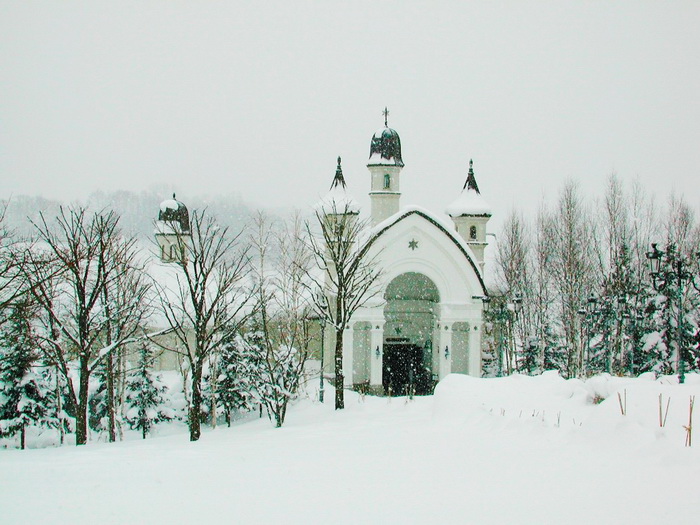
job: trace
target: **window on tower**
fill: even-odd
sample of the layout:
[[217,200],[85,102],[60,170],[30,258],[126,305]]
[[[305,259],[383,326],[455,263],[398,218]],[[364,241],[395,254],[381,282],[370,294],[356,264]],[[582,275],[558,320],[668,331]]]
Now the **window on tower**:
[[384,177],[384,189],[390,189],[391,183],[391,178],[389,174],[385,174]]
[[476,240],[477,238],[477,230],[476,226],[472,225],[470,228],[469,236],[471,240]]

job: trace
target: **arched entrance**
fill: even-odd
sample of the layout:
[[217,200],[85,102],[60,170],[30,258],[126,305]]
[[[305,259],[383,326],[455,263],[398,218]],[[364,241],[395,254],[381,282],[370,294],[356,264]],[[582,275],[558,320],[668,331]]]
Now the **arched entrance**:
[[382,369],[383,386],[386,394],[405,395],[412,389],[416,394],[426,394],[431,392],[433,384],[432,377],[433,329],[435,325],[438,304],[440,300],[438,289],[431,279],[420,273],[408,272],[395,277],[389,284],[384,295],[386,303],[384,310],[384,345]]

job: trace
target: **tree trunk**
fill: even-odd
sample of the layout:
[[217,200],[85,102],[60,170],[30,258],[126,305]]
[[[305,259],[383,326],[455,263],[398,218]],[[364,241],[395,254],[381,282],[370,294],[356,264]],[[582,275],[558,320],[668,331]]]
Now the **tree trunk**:
[[109,442],[116,442],[115,408],[115,396],[114,365],[112,351],[107,356],[107,401],[108,423],[108,428]]
[[24,450],[25,448],[26,426],[27,425],[23,422],[20,429],[20,446],[21,450]]
[[75,417],[76,421],[76,445],[83,445],[87,443],[88,411],[89,376],[88,362],[86,358],[81,359],[79,390],[79,399]]
[[202,400],[201,387],[202,365],[201,363],[196,363],[192,373],[192,397],[190,407],[188,422],[190,433],[190,441],[197,441],[201,435],[201,404]]
[[343,361],[343,329],[336,329],[335,356],[335,410],[344,409],[344,390]]
[[60,445],[64,445],[64,427],[62,401],[62,394],[60,386],[60,372],[57,364],[55,368],[56,382],[56,413],[58,424]]
[[210,362],[210,378],[211,398],[210,407],[211,425],[212,429],[216,429],[217,421],[217,405],[216,401],[217,377],[218,371],[217,373],[216,364],[213,359]]

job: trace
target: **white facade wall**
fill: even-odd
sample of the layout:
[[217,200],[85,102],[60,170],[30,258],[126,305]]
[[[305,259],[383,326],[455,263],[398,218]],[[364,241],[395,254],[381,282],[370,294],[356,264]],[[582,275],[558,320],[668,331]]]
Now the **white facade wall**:
[[[465,242],[457,237],[456,232],[443,231],[444,225],[431,219],[426,213],[408,210],[397,216],[402,218],[387,228],[376,240],[370,250],[369,257],[377,256],[383,272],[381,280],[382,296],[374,299],[355,313],[345,339],[344,360],[345,385],[350,386],[354,384],[353,369],[364,370],[369,369],[369,383],[375,390],[382,387],[382,365],[385,321],[383,293],[392,280],[405,273],[419,273],[430,279],[437,288],[440,300],[435,309],[435,323],[432,340],[433,348],[433,374],[440,380],[452,371],[452,363],[456,362],[455,371],[475,376],[481,376],[482,297],[485,292],[476,265],[475,256]],[[370,323],[370,352],[363,352],[362,359],[370,358],[369,368],[363,362],[360,367],[353,363],[356,354],[352,334],[357,323]],[[453,329],[456,325],[458,336],[454,336]],[[375,355],[378,347],[380,356]],[[446,357],[445,348],[449,351]]]

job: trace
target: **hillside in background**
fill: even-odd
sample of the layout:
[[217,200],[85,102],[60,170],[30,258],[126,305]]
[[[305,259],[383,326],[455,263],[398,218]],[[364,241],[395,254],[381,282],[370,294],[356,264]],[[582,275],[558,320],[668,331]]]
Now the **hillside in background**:
[[[121,227],[126,233],[135,235],[143,240],[152,236],[153,230],[153,223],[157,216],[160,202],[172,195],[168,191],[156,189],[139,192],[124,191],[106,192],[93,192],[86,201],[78,201],[67,203],[38,196],[19,195],[0,200],[1,204],[7,204],[6,216],[7,226],[23,238],[31,235],[33,228],[30,221],[36,221],[41,211],[49,221],[57,214],[61,205],[70,204],[84,205],[93,210],[110,209],[119,214]],[[178,195],[178,199],[184,202],[190,211],[205,208],[223,225],[228,226],[235,232],[241,230],[256,209],[243,202],[239,195],[230,195],[200,196]]]

